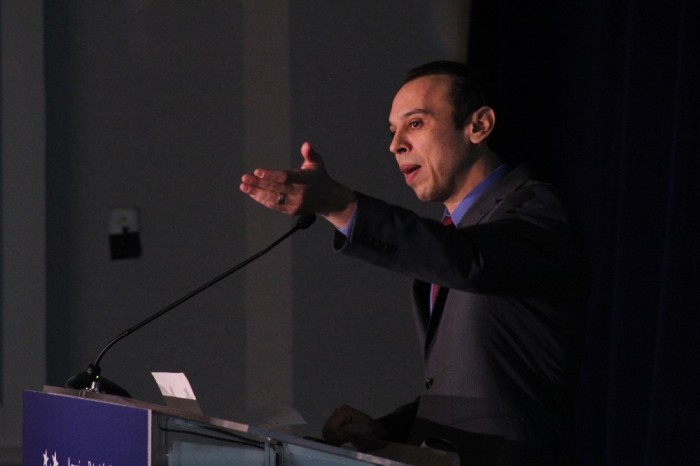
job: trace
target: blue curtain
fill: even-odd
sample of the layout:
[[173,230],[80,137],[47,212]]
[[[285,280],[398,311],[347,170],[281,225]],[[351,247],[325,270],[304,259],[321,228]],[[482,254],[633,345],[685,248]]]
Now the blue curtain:
[[577,208],[586,235],[593,272],[593,290],[590,303],[586,348],[578,391],[577,424],[579,457],[582,465],[700,465],[700,260],[700,16],[700,2],[689,0],[658,2],[631,0],[589,0],[524,2],[503,0],[472,0],[469,63],[482,70],[496,99],[498,133],[495,147],[507,157],[531,161],[543,176],[560,185]]

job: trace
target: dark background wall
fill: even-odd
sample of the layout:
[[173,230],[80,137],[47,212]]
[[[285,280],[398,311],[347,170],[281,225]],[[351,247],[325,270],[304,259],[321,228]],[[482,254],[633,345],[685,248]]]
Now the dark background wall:
[[[58,386],[93,360],[100,348],[113,336],[273,241],[291,226],[291,220],[255,205],[237,190],[241,173],[261,165],[288,168],[300,166],[299,145],[308,138],[325,157],[330,171],[346,183],[398,203],[416,205],[388,150],[387,119],[392,97],[408,68],[435,58],[464,59],[467,3],[403,1],[383,2],[306,1],[296,2],[45,2],[47,117],[48,346],[47,383]],[[103,373],[140,399],[160,401],[151,371],[182,371],[188,376],[206,413],[218,417],[243,420],[250,411],[293,405],[309,423],[297,432],[318,436],[324,419],[339,402],[352,403],[378,416],[415,397],[422,383],[420,355],[409,310],[409,280],[335,255],[331,249],[332,228],[321,221],[262,259],[111,349],[102,362]],[[139,208],[141,257],[111,261],[107,231],[108,211],[116,207]],[[423,209],[438,216],[439,206]]]

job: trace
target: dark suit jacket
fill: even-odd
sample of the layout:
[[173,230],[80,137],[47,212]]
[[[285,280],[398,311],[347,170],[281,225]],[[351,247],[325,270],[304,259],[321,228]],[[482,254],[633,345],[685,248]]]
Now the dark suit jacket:
[[[345,254],[413,277],[413,308],[419,336],[425,355],[425,389],[418,399],[380,420],[389,431],[391,440],[420,444],[427,438],[440,438],[457,449],[465,464],[574,464],[572,425],[573,397],[585,319],[588,269],[578,227],[557,192],[549,185],[532,180],[527,168],[521,165],[490,187],[468,211],[456,229],[420,217],[409,211],[360,194],[354,227],[348,237],[336,234],[335,247]],[[430,282],[443,286],[431,317],[428,305]]]

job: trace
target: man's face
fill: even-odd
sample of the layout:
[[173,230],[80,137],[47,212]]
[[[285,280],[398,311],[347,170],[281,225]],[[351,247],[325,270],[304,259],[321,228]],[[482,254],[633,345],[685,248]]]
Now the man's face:
[[469,170],[473,162],[472,145],[469,139],[467,127],[460,129],[456,129],[453,117],[453,107],[450,97],[451,78],[442,75],[420,77],[405,84],[395,96],[389,118],[389,128],[392,135],[390,150],[395,156],[406,183],[412,188],[420,200],[439,202],[456,205],[467,193]]

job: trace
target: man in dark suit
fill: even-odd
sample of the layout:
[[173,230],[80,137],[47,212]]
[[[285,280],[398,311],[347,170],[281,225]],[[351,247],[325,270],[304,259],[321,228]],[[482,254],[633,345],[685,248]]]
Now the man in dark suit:
[[510,169],[487,144],[497,118],[477,84],[471,80],[464,65],[451,62],[433,62],[412,70],[394,99],[389,118],[392,140],[390,148],[407,183],[421,201],[442,203],[446,208],[443,222],[421,218],[409,211],[349,189],[328,176],[321,159],[306,142],[302,147],[303,164],[299,170],[284,171],[259,169],[242,177],[241,190],[263,205],[288,214],[317,213],[336,226],[335,247],[342,253],[412,277],[414,314],[425,357],[425,389],[417,399],[383,418],[373,419],[350,406],[339,406],[324,426],[324,438],[335,443],[351,442],[362,449],[371,449],[377,439],[435,446],[457,451],[464,464],[575,464],[573,441],[573,396],[583,332],[588,270],[578,229],[560,196],[551,186],[534,180],[525,166]]

